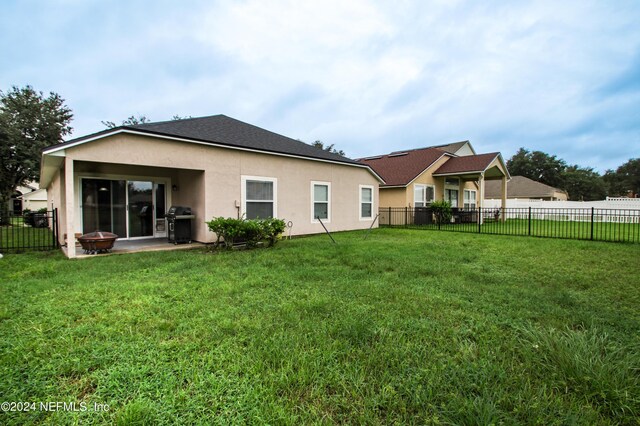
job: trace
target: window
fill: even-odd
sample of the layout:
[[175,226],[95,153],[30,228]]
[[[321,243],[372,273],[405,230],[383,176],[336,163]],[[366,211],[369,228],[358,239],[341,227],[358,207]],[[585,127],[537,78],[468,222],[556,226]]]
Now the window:
[[414,207],[424,207],[430,203],[434,201],[435,187],[431,185],[414,184]]
[[246,176],[242,176],[242,186],[241,190],[242,204],[243,208],[242,212],[247,219],[265,218],[276,217],[277,213],[277,179],[273,178]]
[[446,178],[445,181],[444,200],[449,202],[452,208],[458,208],[459,189],[460,181],[458,178]]
[[463,206],[465,210],[471,209],[475,209],[476,207],[476,191],[474,190],[464,190],[464,206]]
[[372,219],[373,215],[373,186],[360,185],[360,220]]
[[457,208],[458,206],[458,197],[459,191],[457,190],[449,189],[445,189],[444,196],[445,201],[449,202],[452,208]]
[[330,222],[330,183],[326,182],[311,182],[311,197],[312,203],[311,207],[312,215],[311,222],[317,222],[317,218],[321,218],[324,222]]

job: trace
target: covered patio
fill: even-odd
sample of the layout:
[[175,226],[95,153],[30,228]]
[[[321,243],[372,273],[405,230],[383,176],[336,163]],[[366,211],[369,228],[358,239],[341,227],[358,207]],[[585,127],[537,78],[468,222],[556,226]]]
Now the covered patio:
[[[501,181],[501,203],[499,219],[504,222],[505,218],[504,209],[506,208],[507,192],[507,183],[510,178],[506,165],[500,153],[485,154],[452,158],[439,168],[433,174],[433,178],[442,178],[444,182],[445,200],[447,191],[450,188],[458,194],[464,193],[463,189],[466,182],[474,182],[478,189],[476,203],[477,208],[482,209],[485,196],[485,180],[497,180]],[[461,203],[464,208],[467,203],[467,199],[463,198]],[[484,215],[480,215],[479,221],[482,223]],[[457,184],[453,185],[449,183],[458,180]]]

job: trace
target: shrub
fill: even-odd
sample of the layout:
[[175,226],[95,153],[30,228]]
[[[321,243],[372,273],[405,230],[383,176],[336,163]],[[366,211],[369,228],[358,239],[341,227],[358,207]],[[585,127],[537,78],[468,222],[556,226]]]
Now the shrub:
[[25,225],[34,226],[34,214],[36,213],[30,210],[31,209],[25,208],[22,213],[23,217],[23,221]]
[[272,246],[277,242],[279,235],[283,233],[285,229],[285,221],[276,218],[247,220],[243,218],[241,219],[218,217],[206,222],[210,231],[215,233],[217,238],[215,244],[216,247],[223,245],[227,248],[231,248],[235,243],[245,243],[247,247],[255,247],[261,242],[266,242],[268,246]]
[[449,202],[444,200],[439,200],[437,201],[433,201],[430,206],[435,216],[436,222],[439,224],[445,223],[449,223],[451,219],[452,213],[451,206]]

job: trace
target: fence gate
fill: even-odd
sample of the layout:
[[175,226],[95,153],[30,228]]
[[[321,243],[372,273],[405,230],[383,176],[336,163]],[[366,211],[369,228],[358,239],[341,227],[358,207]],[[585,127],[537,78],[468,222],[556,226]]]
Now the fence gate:
[[57,209],[49,211],[25,212],[20,215],[5,211],[0,213],[0,253],[9,252],[20,252],[34,250],[50,250],[59,248],[58,237],[58,220]]

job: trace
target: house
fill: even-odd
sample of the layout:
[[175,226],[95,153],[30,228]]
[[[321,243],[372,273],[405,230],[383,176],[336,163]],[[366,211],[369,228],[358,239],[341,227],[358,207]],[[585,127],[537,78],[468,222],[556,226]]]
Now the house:
[[11,197],[7,205],[8,211],[12,212],[15,215],[21,215],[23,210],[28,209],[35,211],[47,207],[46,200],[46,191],[40,188],[38,182],[31,181],[18,186],[15,193]]
[[47,194],[46,189],[40,188],[20,196],[18,199],[22,201],[22,210],[37,211],[48,207],[47,202]]
[[[507,199],[532,199],[550,201],[564,201],[568,200],[568,195],[566,191],[541,183],[523,176],[513,176],[509,182],[507,194]],[[495,181],[489,181],[485,183],[485,194],[484,199],[497,199],[501,198],[501,191],[499,182]]]
[[486,181],[495,181],[500,188],[504,207],[506,203],[506,195],[507,181],[510,177],[505,163],[500,153],[477,154],[468,140],[449,144],[393,152],[388,154],[358,159],[361,164],[370,166],[385,182],[380,185],[380,207],[423,207],[436,200],[448,200],[453,208],[473,209],[482,206],[483,194]]
[[[162,238],[167,236],[165,216],[170,205],[190,206],[195,216],[192,234],[195,241],[211,243],[214,239],[205,222],[217,216],[254,218],[271,216],[284,219],[292,225],[291,235],[321,233],[323,229],[318,217],[333,231],[365,229],[373,225],[378,206],[378,184],[384,182],[369,166],[223,115],[204,117],[119,127],[88,135],[46,148],[42,154],[41,186],[47,189],[49,205],[59,210],[60,243],[64,244],[65,236],[98,230],[113,232],[123,239]],[[67,244],[67,255],[74,258],[76,249],[74,244]]]

